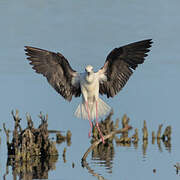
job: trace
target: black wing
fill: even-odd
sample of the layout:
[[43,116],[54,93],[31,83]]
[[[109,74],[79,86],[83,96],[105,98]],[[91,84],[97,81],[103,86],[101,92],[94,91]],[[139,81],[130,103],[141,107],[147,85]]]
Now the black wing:
[[104,65],[99,71],[100,74],[103,75],[102,74],[106,76],[106,80],[104,80],[100,81],[100,85],[99,92],[101,95],[106,94],[108,98],[111,97],[115,96],[124,86],[138,65],[143,63],[147,54],[150,50],[148,49],[151,47],[152,41],[151,39],[146,39],[148,40],[145,40],[129,44],[128,45],[117,48],[116,48],[110,52],[110,53],[107,57]]
[[81,91],[78,77],[78,73],[72,69],[65,57],[61,54],[60,53],[56,53],[41,49],[27,46],[25,46],[26,55],[28,56],[27,59],[31,62],[29,63],[33,66],[32,68],[38,73],[43,74],[54,89],[66,99],[66,100],[71,101],[73,94],[76,98],[77,97],[81,95]]

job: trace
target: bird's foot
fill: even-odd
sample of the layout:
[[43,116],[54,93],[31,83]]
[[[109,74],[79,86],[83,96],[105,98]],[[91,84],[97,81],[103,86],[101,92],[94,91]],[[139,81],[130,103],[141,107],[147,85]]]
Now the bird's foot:
[[104,137],[102,136],[101,135],[102,143],[105,144]]

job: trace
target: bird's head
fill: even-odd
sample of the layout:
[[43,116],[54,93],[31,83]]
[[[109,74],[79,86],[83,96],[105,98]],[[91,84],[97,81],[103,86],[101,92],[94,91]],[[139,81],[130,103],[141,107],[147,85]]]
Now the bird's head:
[[85,69],[85,70],[88,74],[89,76],[93,71],[93,67],[91,65],[87,65]]

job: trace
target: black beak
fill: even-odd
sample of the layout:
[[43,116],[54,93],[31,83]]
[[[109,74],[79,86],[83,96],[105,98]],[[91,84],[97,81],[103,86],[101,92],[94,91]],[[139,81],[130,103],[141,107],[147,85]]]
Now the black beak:
[[87,72],[89,77],[90,73],[90,72]]

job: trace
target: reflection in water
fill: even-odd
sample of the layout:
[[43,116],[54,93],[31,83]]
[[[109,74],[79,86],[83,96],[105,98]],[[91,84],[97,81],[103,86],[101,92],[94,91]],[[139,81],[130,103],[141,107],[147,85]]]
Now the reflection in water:
[[134,135],[131,137],[132,142],[135,144],[139,141],[138,129],[136,127]]
[[166,151],[167,149],[170,154],[171,150],[171,141],[169,140],[165,141],[163,141],[164,145],[166,149]]
[[86,167],[89,173],[96,177],[97,177],[98,180],[108,180],[106,179],[101,175],[97,173],[94,173],[96,172],[92,169],[91,168],[87,162],[85,161],[82,162],[82,167]]
[[15,113],[12,110],[12,114],[14,121],[14,128],[11,142],[10,139],[9,130],[7,130],[4,123],[3,126],[6,136],[8,157],[6,167],[7,165],[6,172],[4,178],[5,180],[8,173],[8,167],[11,166],[12,168],[13,179],[16,179],[17,176],[20,179],[30,180],[33,179],[48,179],[48,171],[55,169],[55,164],[58,159],[58,152],[55,145],[55,142],[50,140],[49,136],[47,119],[48,121],[48,115],[44,116],[41,112],[39,116],[41,120],[41,124],[35,129],[33,121],[28,113],[26,116],[27,126],[25,129],[22,129],[20,123],[21,119],[19,116],[19,112],[17,109]]
[[64,148],[63,153],[62,157],[63,155],[63,160],[65,164],[66,162],[66,148]]
[[93,149],[92,152],[92,160],[97,162],[95,163],[101,165],[102,165],[106,167],[107,168],[109,173],[112,173],[112,162],[114,155],[114,150],[113,143],[109,143],[111,144],[100,144]]
[[[94,161],[95,161],[96,165],[102,166],[102,165],[108,169],[107,173],[112,173],[113,161],[113,159],[115,155],[114,146],[113,148],[113,143],[108,143],[110,144],[100,144],[92,150],[92,156],[91,160]],[[94,176],[98,178],[98,180],[105,180],[105,178],[101,175],[95,172],[86,161],[84,161],[82,162],[82,166],[87,168],[88,172]],[[162,152],[161,143],[162,140],[164,144],[169,151],[170,152],[171,147],[171,143],[167,141],[163,141],[162,139],[157,139],[157,144],[160,151],[161,152]],[[142,141],[142,149],[143,157],[145,158],[146,156],[148,144],[148,140],[146,139]],[[131,145],[131,143],[123,143],[117,142],[116,144],[120,146],[130,147]],[[138,142],[133,142],[134,147],[137,149],[138,147]]]
[[160,152],[162,152],[161,141],[162,140],[158,138],[157,141],[158,148]]
[[56,167],[55,164],[57,162],[58,158],[58,156],[50,156],[46,158],[41,158],[37,156],[34,156],[31,161],[20,161],[16,162],[13,158],[8,158],[7,160],[6,169],[6,173],[4,176],[4,180],[5,180],[9,173],[9,166],[13,167],[12,168],[13,179],[17,179],[19,176],[19,179],[27,180],[38,179],[48,179],[48,172],[51,170],[55,170]]
[[161,133],[163,124],[160,124],[158,128],[157,135],[157,139],[161,139]]
[[138,142],[134,142],[133,145],[136,150],[138,147]]
[[[106,144],[99,143],[97,147],[96,145],[92,150],[92,156],[91,160],[95,162],[92,162],[97,165],[102,166],[102,165],[108,169],[107,173],[112,173],[113,161],[115,154],[113,143],[113,140],[115,140],[117,146],[130,147],[132,143],[134,147],[134,149],[138,149],[139,139],[138,129],[136,127],[135,130],[134,134],[130,137],[129,138],[129,133],[128,131],[122,132],[120,138],[118,138],[116,134],[113,139],[107,140],[106,139]],[[155,131],[152,131],[152,143],[154,146],[156,139],[157,141],[157,146],[160,152],[162,152],[161,141],[162,141],[166,149],[170,152],[171,152],[171,127],[167,126],[162,136],[161,133],[163,124],[160,124],[158,128],[157,134],[156,136]],[[111,113],[105,120],[100,122],[100,126],[101,126],[105,135],[107,135],[107,133],[111,133],[115,128],[119,127],[118,123],[120,122],[116,120],[115,126],[113,123],[111,119],[111,117],[113,113],[111,111]],[[145,120],[144,119],[142,131],[143,132],[141,145],[142,143],[142,149],[143,159],[145,158],[147,154],[148,144],[148,130],[147,125]],[[84,166],[88,169],[90,173],[99,178],[103,178],[99,174],[95,173],[86,162],[83,162],[83,166]],[[122,118],[122,127],[123,129],[126,125],[130,126],[128,124],[130,120],[127,116],[128,115],[124,115]],[[93,138],[91,142],[96,142],[99,138],[96,131],[94,129],[93,134]]]
[[[100,144],[92,150],[92,157],[91,159],[93,162],[94,160],[96,165],[102,166],[102,165],[108,169],[107,173],[112,173],[113,161],[115,154],[113,143],[112,141],[111,143],[104,144]],[[120,141],[120,139],[115,136],[116,145],[118,146],[129,147],[131,146],[131,142],[136,150],[138,147],[139,140],[138,137],[138,131],[139,130],[135,129],[135,133],[133,136],[134,138],[130,142]],[[171,143],[170,139],[166,141],[165,141],[161,138],[155,138],[155,134],[153,132],[152,140],[152,144],[155,144],[155,140],[157,140],[157,145],[160,152],[162,152],[161,141],[162,141],[164,145],[169,152],[171,152]],[[143,141],[142,139],[142,149],[143,159],[146,158],[148,146],[148,139],[144,139]],[[95,176],[99,179],[103,179],[105,178],[94,172],[89,165],[85,162],[85,164],[83,164],[88,170],[91,174]],[[128,137],[127,134],[125,135],[126,139]],[[135,137],[136,139],[137,137],[138,141],[134,140]],[[122,139],[122,136],[121,137]]]
[[176,169],[176,174],[178,174],[180,170],[180,163],[178,161],[174,166]]
[[152,144],[155,144],[155,133],[156,132],[152,131]]
[[112,173],[112,162],[114,155],[114,151],[113,140],[116,134],[122,134],[122,138],[120,139],[124,138],[123,143],[128,137],[128,132],[132,127],[128,125],[129,120],[125,115],[123,119],[123,123],[125,126],[124,125],[122,129],[117,129],[118,127],[119,121],[118,119],[114,125],[113,121],[111,119],[113,112],[111,112],[107,118],[103,121],[100,122],[99,125],[104,136],[105,143],[103,144],[102,145],[102,141],[99,136],[98,133],[94,127],[93,130],[93,134],[91,142],[92,144],[85,153],[83,157],[82,158],[82,166],[87,168],[90,173],[94,176],[98,177],[98,179],[104,179],[104,177],[99,175],[92,170],[86,161],[86,158],[90,151],[91,152],[92,150],[92,160],[93,160],[97,161],[95,163],[100,165],[101,167],[102,165],[105,166],[107,168],[109,173]]
[[143,157],[145,158],[146,157],[146,153],[148,145],[148,141],[149,140],[145,139],[143,141],[142,147]]
[[163,141],[170,141],[171,140],[171,136],[172,132],[171,126],[167,126],[165,130],[163,135],[162,136]]
[[100,143],[100,137],[98,132],[96,128],[93,128],[93,134],[91,142],[92,143],[91,147],[87,150],[82,159],[82,161],[86,161],[86,158],[89,152],[92,150],[92,160],[95,161],[96,164],[102,165],[106,167],[108,171],[108,173],[112,173],[112,162],[114,155],[114,151],[113,140],[115,136],[117,140],[118,139],[115,135],[115,134],[119,134],[121,133],[122,135],[119,141],[122,142],[130,142],[130,138],[128,136],[128,132],[131,128],[132,127],[128,125],[129,121],[129,117],[128,119],[126,115],[123,116],[122,121],[122,129],[117,129],[119,126],[119,120],[117,119],[115,125],[114,123],[111,119],[111,117],[113,114],[113,112],[110,112],[110,113],[105,120],[100,122],[99,125],[100,129],[101,127],[101,132],[102,132],[104,136],[105,144]]
[[65,137],[63,134],[62,136],[61,132],[58,132],[56,135],[56,142],[57,144],[61,144],[61,143],[66,141],[68,147],[69,146],[71,145],[71,138],[72,134],[70,130],[68,130]]

